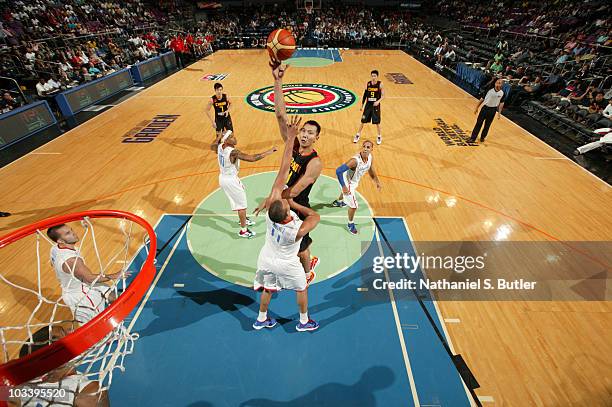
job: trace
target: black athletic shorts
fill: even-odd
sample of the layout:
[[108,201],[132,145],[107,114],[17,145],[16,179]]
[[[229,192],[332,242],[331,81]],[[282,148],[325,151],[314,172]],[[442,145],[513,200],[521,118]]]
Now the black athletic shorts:
[[218,115],[215,117],[216,131],[232,130],[233,132],[233,127],[231,117],[229,114],[227,117]]
[[[300,244],[299,253],[303,252],[303,251],[307,250],[312,243],[313,239],[309,236],[309,232],[307,234],[303,236],[301,241]],[[305,218],[305,216],[304,215],[298,212],[298,216],[302,222]],[[301,205],[305,206],[310,207],[308,204],[304,205],[305,204],[300,202]]]
[[367,123],[371,122],[373,124],[380,124],[381,118],[380,105],[376,106],[370,103],[367,103],[364,109],[363,114],[361,120],[362,123]]

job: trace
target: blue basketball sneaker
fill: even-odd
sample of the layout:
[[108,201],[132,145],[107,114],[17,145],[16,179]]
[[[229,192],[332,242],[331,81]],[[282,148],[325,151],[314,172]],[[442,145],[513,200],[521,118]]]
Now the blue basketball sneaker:
[[273,328],[277,323],[277,321],[273,318],[268,317],[265,321],[259,322],[261,321],[256,320],[254,324],[252,325],[254,329],[259,330],[263,329],[264,328]]
[[311,331],[313,331],[319,328],[319,324],[315,321],[311,319],[310,318],[306,324],[298,323],[296,326],[296,330],[300,332]]
[[352,234],[354,235],[358,234],[358,232],[354,223],[348,223],[347,226],[348,231]]
[[345,207],[346,205],[347,204],[343,201],[334,200],[332,203],[332,206],[335,207]]

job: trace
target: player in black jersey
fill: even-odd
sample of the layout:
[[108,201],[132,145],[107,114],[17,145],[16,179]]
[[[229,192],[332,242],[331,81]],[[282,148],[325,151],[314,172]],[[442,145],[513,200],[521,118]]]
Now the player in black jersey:
[[[319,123],[313,120],[308,120],[302,126],[294,144],[288,179],[282,197],[287,199],[291,199],[300,205],[310,208],[309,195],[313,185],[320,175],[322,170],[322,162],[313,146],[319,137],[321,129]],[[281,136],[285,142],[287,136],[288,121],[282,87],[282,79],[287,68],[279,63],[271,63],[275,80],[274,85],[275,111],[280,130]],[[311,258],[310,247],[312,240],[307,233],[302,239],[298,256],[306,274],[308,285],[315,277],[314,269],[320,261],[316,256]],[[298,213],[299,218],[304,220],[304,214]],[[261,204],[257,211],[261,210]]]
[[[209,101],[205,110],[206,114],[211,122],[213,127],[216,130],[217,140],[220,139],[223,133],[228,130],[233,130],[232,120],[229,112],[231,108],[231,102],[227,94],[223,93],[223,86],[219,83],[215,83],[214,88],[215,93]],[[211,107],[214,107],[215,117],[213,121],[209,113]]]
[[371,72],[371,80],[367,84],[363,96],[362,106],[360,107],[360,111],[363,110],[361,121],[358,131],[355,136],[353,142],[356,143],[359,141],[360,135],[365,123],[371,123],[376,125],[378,134],[377,137],[377,144],[381,144],[382,140],[381,128],[380,124],[381,120],[381,108],[380,104],[384,97],[383,83],[378,80],[379,73],[376,69]]

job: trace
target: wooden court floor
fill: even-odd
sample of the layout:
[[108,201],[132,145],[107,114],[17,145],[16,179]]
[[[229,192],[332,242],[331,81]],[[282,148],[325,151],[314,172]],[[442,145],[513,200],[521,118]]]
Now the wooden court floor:
[[[344,51],[342,62],[319,68],[289,68],[285,83],[321,83],[349,89],[360,97],[372,69],[380,70],[387,94],[382,107],[383,144],[374,149],[375,165],[384,187],[380,194],[367,179],[359,187],[377,216],[404,216],[415,241],[446,240],[495,240],[501,227],[508,241],[612,241],[612,188],[507,119],[495,120],[486,144],[476,147],[446,146],[433,130],[437,117],[468,132],[474,124],[476,99],[401,51]],[[230,74],[221,82],[234,103],[232,116],[240,149],[256,153],[281,144],[274,115],[248,106],[244,99],[251,91],[273,84],[264,50],[220,51],[162,81],[0,170],[0,209],[14,213],[12,217],[0,219],[0,234],[49,216],[90,209],[117,209],[135,212],[154,224],[163,213],[191,213],[202,198],[218,187],[216,157],[208,148],[214,133],[203,112],[214,82],[200,80],[205,74]],[[446,326],[456,351],[462,354],[482,386],[476,393],[493,397],[495,406],[605,406],[612,400],[612,340],[612,305],[608,302],[439,302],[443,317],[461,320]],[[358,104],[337,112],[308,116],[319,121],[323,129],[316,147],[322,157],[325,175],[335,176],[334,169],[357,151],[352,139],[360,120]],[[35,279],[36,260],[34,248],[23,245],[1,250],[2,273],[25,284]],[[27,318],[31,297],[0,284],[0,324],[5,326]],[[181,116],[151,143],[122,144],[123,135],[159,114]],[[241,176],[275,169],[279,156],[273,155],[257,163],[242,163]],[[44,292],[59,293],[51,268],[43,268]],[[384,73],[404,73],[414,84],[393,84]],[[361,136],[375,139],[375,129],[367,126]],[[99,239],[117,233],[107,228],[98,231]]]

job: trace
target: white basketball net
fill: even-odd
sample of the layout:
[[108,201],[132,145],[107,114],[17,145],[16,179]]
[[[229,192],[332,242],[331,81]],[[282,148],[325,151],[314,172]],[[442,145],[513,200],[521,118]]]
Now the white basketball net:
[[[61,294],[52,296],[44,294],[50,285],[59,284],[46,254],[55,243],[46,236],[46,230],[40,230],[34,235],[27,237],[35,239],[37,266],[35,288],[29,288],[12,280],[13,276],[7,277],[0,271],[0,280],[11,287],[12,291],[20,293],[23,302],[36,303],[24,324],[12,326],[0,326],[0,364],[19,358],[19,351],[27,350],[27,355],[34,348],[45,346],[59,339],[58,333],[72,331],[88,321],[78,317],[79,313],[90,314],[89,320],[111,302],[102,298],[95,304],[88,293],[105,291],[107,299],[117,298],[126,288],[125,276],[102,284],[97,282],[102,276],[120,271],[125,272],[130,263],[130,244],[133,240],[132,235],[133,222],[123,219],[97,219],[98,224],[103,220],[108,224],[102,227],[114,230],[114,239],[124,239],[119,249],[113,248],[114,253],[106,263],[102,258],[91,219],[85,218],[80,222],[84,233],[77,233],[82,237],[76,249],[76,256],[81,257],[81,251],[88,243],[95,255],[96,262],[86,261],[93,274],[100,273],[92,283],[83,283],[74,276],[74,265],[70,273],[71,278],[84,287],[82,297],[75,299],[71,309],[64,301]],[[123,320],[115,329],[107,334],[105,338],[66,364],[22,386],[65,389],[72,398],[87,387],[87,393],[100,396],[110,387],[115,369],[124,370],[124,358],[133,352],[134,342],[139,336],[135,333],[130,333]],[[41,399],[54,405],[73,405],[62,397],[62,400]],[[108,221],[119,222],[119,227],[109,228]],[[45,248],[45,255],[41,257],[41,245]],[[147,240],[143,245],[148,254]],[[49,282],[49,276],[53,276],[53,282]]]

